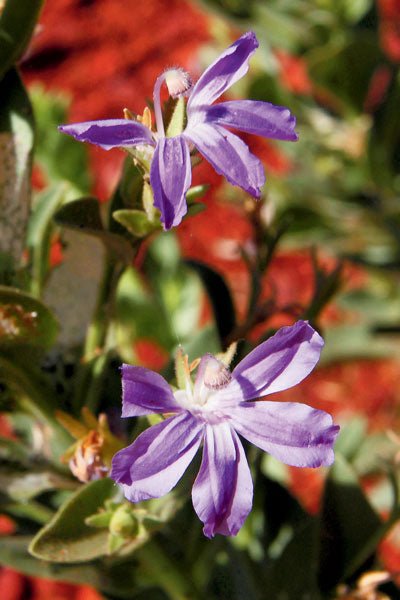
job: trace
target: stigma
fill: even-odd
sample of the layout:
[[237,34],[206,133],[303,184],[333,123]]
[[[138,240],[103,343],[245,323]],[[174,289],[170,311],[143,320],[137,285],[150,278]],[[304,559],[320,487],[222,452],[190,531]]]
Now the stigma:
[[167,84],[168,91],[171,97],[176,98],[186,95],[190,90],[192,86],[192,81],[190,77],[189,73],[180,68],[173,68],[165,71],[164,73],[165,81],[166,86]]

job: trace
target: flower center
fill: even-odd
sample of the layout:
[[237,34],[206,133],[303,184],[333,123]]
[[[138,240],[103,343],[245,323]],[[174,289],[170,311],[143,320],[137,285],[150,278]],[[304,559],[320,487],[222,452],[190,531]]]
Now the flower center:
[[208,354],[201,359],[198,369],[196,380],[192,388],[189,384],[185,390],[177,390],[174,395],[177,401],[183,408],[189,411],[195,416],[210,422],[211,421],[219,420],[222,416],[218,408],[218,391],[228,385],[231,380],[231,373],[224,363],[210,354]]
[[173,98],[177,98],[186,94],[190,90],[192,83],[189,74],[182,69],[177,68],[167,70],[158,77],[154,85],[153,96],[154,110],[156,121],[157,131],[160,137],[165,137],[165,132],[161,107],[161,88],[163,83],[166,84],[169,94]]

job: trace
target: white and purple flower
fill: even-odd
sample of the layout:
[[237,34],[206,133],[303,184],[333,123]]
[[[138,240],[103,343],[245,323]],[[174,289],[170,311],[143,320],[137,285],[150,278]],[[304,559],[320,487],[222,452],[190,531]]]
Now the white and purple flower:
[[195,511],[204,524],[204,534],[210,538],[217,533],[236,536],[252,507],[253,487],[249,466],[238,434],[265,451],[287,464],[302,467],[315,467],[331,465],[334,459],[333,445],[339,430],[328,413],[297,403],[257,400],[263,396],[290,388],[304,379],[317,364],[324,341],[306,321],[298,321],[295,325],[282,328],[271,338],[257,347],[230,372],[222,361],[209,354],[202,357],[194,384],[187,382],[186,389],[173,392],[163,377],[145,368],[126,365],[122,367],[123,404],[122,417],[134,417],[156,413],[173,415],[143,432],[132,444],[115,454],[112,463],[111,477],[122,486],[126,499],[135,502],[161,497],[176,485],[202,444],[203,452],[201,467],[193,486],[192,498]]
[[188,92],[189,81],[186,74],[182,72],[182,87],[176,79],[180,72],[176,69],[168,70],[157,79],[154,90],[154,109],[156,118],[157,132],[153,132],[141,122],[122,119],[100,120],[60,126],[59,129],[81,141],[93,143],[107,150],[116,147],[148,147],[153,150],[150,172],[150,181],[154,196],[154,203],[161,213],[161,220],[165,230],[178,225],[187,211],[186,193],[191,183],[191,170],[190,149],[193,144],[209,163],[232,184],[240,187],[256,198],[260,198],[262,185],[266,182],[262,162],[250,152],[248,146],[228,129],[232,127],[241,131],[273,139],[292,141],[298,140],[294,128],[297,121],[287,108],[260,101],[248,100],[239,100],[214,103],[224,92],[247,73],[249,66],[249,59],[259,45],[255,33],[249,32],[242,36],[221,54],[206,70],[191,90],[187,106],[187,126],[181,134],[173,137],[166,137],[161,113],[160,90],[162,83],[166,83],[172,96]]

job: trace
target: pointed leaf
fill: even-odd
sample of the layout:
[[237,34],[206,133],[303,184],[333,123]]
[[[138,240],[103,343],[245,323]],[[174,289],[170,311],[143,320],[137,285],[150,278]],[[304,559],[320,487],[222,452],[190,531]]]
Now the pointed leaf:
[[49,524],[42,529],[35,537],[29,547],[29,552],[35,557],[53,562],[85,562],[107,554],[108,542],[108,530],[91,527],[85,523],[85,519],[93,514],[104,505],[105,501],[117,493],[118,489],[112,480],[105,478],[88,484],[80,488],[59,510]]
[[36,199],[28,225],[27,245],[30,252],[30,257],[32,265],[31,270],[32,275],[31,290],[35,295],[39,297],[47,276],[49,269],[49,258],[51,238],[51,233],[54,228],[53,219],[55,213],[64,201],[65,193],[64,185],[63,186],[52,187],[37,195]]
[[0,16],[0,77],[20,58],[26,47],[32,35],[43,1],[44,0],[29,0],[29,2],[22,2],[19,0],[7,0]]
[[138,238],[144,237],[157,230],[161,230],[161,225],[159,221],[154,222],[150,221],[147,214],[142,211],[134,209],[123,209],[114,211],[113,218],[122,225],[134,236]]
[[[328,590],[332,588],[345,577],[352,575],[361,567],[374,551],[369,551],[369,542],[381,528],[382,522],[367,500],[359,484],[358,479],[354,471],[341,455],[337,454],[335,462],[329,474],[325,488],[321,520],[321,537],[320,568],[319,579],[322,590]],[[367,553],[363,552],[366,547]]]
[[229,289],[223,277],[217,272],[204,263],[194,260],[189,260],[185,262],[196,271],[200,277],[205,287],[212,304],[214,312],[215,320],[222,346],[224,347],[224,342],[235,326],[236,320],[234,305]]

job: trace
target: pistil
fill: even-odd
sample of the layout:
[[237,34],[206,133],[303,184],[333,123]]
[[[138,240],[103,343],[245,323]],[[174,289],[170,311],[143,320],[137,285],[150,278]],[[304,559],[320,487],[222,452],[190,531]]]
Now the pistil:
[[161,88],[163,83],[165,82],[170,96],[176,98],[186,94],[190,89],[192,85],[189,74],[183,70],[178,68],[165,70],[157,79],[154,86],[153,95],[154,110],[156,122],[157,132],[160,137],[165,137],[165,132],[161,107]]

